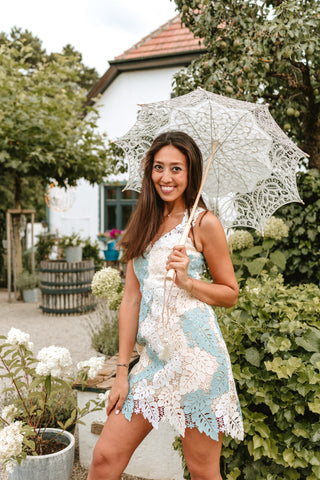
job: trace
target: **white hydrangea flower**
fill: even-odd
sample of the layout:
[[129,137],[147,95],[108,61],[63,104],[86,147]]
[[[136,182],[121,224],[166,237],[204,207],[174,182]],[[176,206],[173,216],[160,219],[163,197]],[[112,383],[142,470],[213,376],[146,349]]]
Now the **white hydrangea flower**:
[[110,391],[108,390],[104,393],[102,393],[98,394],[97,399],[99,403],[104,404],[108,401],[109,393]]
[[285,224],[283,220],[279,218],[271,216],[268,220],[264,228],[264,237],[266,238],[270,238],[275,240],[279,240],[284,237],[288,237],[289,227]]
[[232,247],[233,251],[242,250],[247,248],[251,248],[254,244],[253,237],[250,233],[250,232],[243,230],[237,230],[231,235],[230,244]]
[[39,362],[36,367],[36,372],[38,375],[47,376],[49,375],[60,378],[68,376],[72,373],[71,367],[73,362],[72,361],[71,355],[68,349],[64,347],[49,346],[41,349],[38,354],[37,358]]
[[16,407],[13,405],[7,405],[9,406],[5,406],[2,411],[1,414],[2,419],[9,423],[13,421],[15,414],[16,416],[17,411]]
[[23,346],[24,346],[30,350],[32,350],[33,346],[33,343],[29,341],[31,336],[27,333],[23,332],[20,330],[12,327],[8,333],[7,338],[8,343],[14,346],[16,345]]
[[101,357],[92,357],[88,360],[79,362],[77,365],[78,372],[79,371],[83,370],[88,372],[88,376],[90,380],[96,377],[103,366],[105,361],[105,357],[103,356],[99,356]]
[[13,466],[12,457],[18,456],[22,451],[23,434],[21,432],[22,426],[22,422],[18,421],[12,423],[1,430],[0,431],[0,464],[6,464],[5,467],[8,472],[12,471]]
[[94,276],[91,284],[92,292],[96,297],[101,299],[114,300],[115,295],[122,295],[122,290],[123,290],[119,271],[117,269],[110,267],[106,267],[97,272]]

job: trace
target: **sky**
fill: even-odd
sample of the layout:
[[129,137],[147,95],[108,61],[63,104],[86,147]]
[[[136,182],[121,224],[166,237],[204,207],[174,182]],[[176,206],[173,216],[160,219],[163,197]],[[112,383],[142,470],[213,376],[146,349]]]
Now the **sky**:
[[14,26],[30,31],[43,42],[43,46],[49,52],[61,52],[63,46],[70,44],[83,55],[83,62],[89,67],[95,67],[101,76],[108,68],[108,61],[119,55],[150,33],[178,14],[174,0],[55,0],[50,2],[43,0],[0,0],[0,32],[9,33]]

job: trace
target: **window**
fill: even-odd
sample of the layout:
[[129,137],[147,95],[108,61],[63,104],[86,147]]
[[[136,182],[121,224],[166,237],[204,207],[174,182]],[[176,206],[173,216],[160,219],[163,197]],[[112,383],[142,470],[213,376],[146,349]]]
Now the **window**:
[[104,188],[104,230],[110,230],[113,228],[124,230],[127,224],[131,214],[135,207],[139,193],[130,190],[122,191],[125,185],[106,185]]

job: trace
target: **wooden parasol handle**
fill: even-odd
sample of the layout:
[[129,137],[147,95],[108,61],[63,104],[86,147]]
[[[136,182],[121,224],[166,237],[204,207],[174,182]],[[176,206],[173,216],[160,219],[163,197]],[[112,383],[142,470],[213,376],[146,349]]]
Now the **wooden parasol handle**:
[[[197,196],[196,198],[187,223],[181,236],[179,241],[179,245],[185,245],[185,243],[189,234],[194,216],[199,202],[200,197],[202,193],[204,185],[208,175],[209,169],[211,165],[213,158],[217,145],[215,142],[212,147],[212,151],[207,163],[206,167]],[[176,270],[172,269],[167,272],[166,279],[171,280],[175,279],[174,278],[175,271]]]

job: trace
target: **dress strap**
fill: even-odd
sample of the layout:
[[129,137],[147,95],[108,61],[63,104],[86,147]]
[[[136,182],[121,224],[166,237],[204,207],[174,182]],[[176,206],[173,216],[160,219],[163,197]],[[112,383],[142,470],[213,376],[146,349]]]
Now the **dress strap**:
[[201,207],[198,207],[195,212],[194,217],[192,221],[192,226],[194,227],[196,223],[198,217],[201,213],[205,211],[205,209]]

